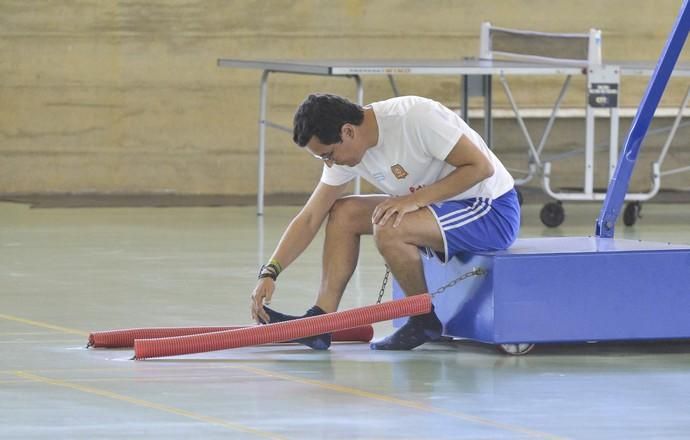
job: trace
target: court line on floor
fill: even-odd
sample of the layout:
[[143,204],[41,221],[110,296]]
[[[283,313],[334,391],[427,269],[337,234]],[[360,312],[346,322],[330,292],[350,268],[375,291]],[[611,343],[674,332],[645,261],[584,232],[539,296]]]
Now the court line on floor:
[[283,440],[286,438],[276,434],[252,428],[239,424],[173,407],[166,405],[131,397],[105,390],[77,384],[70,382],[37,375],[23,371],[15,371],[15,375],[21,378],[36,382],[70,389],[115,400],[120,401],[147,408],[153,409],[207,423],[254,435],[265,438]]
[[[451,411],[411,401],[339,385],[274,372],[253,367],[239,366],[232,367],[264,376],[311,385],[338,392],[381,401],[426,412],[449,416],[455,418],[509,431],[528,435],[535,438],[542,438],[554,440],[562,440],[566,438],[551,434],[487,419],[460,412]],[[0,318],[11,320],[41,327],[53,329],[69,333],[88,336],[90,334],[79,330],[56,326],[47,323],[25,319],[8,315],[0,314]],[[91,388],[65,382],[73,387]],[[94,388],[93,390],[102,391]]]
[[42,322],[5,314],[0,314],[0,319],[17,322],[38,327],[45,328],[58,331],[64,333],[75,334],[88,337],[90,333],[75,329],[53,325],[48,323]]
[[[69,382],[74,384],[95,383],[99,384],[112,383],[138,383],[142,384],[159,383],[178,383],[182,380],[196,380],[205,381],[214,380],[221,381],[229,379],[223,376],[217,376],[199,375],[197,376],[162,376],[139,378],[141,377],[111,377],[89,378],[70,378]],[[26,381],[15,379],[5,380],[0,379],[0,383],[23,383]],[[249,374],[240,378],[245,377],[248,379],[256,378],[256,374]],[[231,379],[235,380],[239,377],[236,376]],[[23,372],[28,373],[28,370],[22,370]],[[68,371],[73,372],[70,370],[62,370],[62,372]],[[16,373],[15,369],[12,373]]]
[[28,339],[21,339],[19,340],[0,340],[0,344],[33,344],[40,343],[45,344],[70,342],[75,339],[40,339],[36,340]]
[[53,335],[56,333],[53,331],[49,332],[47,331],[41,332],[35,331],[37,332],[0,332],[0,337],[5,336],[38,336]]
[[402,399],[336,384],[298,377],[282,373],[279,373],[254,367],[242,366],[232,366],[241,370],[255,373],[262,376],[280,379],[292,382],[306,384],[337,392],[380,401],[429,413],[447,416],[475,423],[516,433],[524,434],[534,438],[541,438],[555,440],[563,440],[567,438],[552,434],[492,420],[460,412],[448,410],[409,400]]

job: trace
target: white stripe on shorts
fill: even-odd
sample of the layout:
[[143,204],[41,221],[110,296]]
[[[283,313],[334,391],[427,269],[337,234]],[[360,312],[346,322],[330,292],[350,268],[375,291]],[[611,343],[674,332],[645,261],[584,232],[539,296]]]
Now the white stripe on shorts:
[[461,227],[478,219],[490,212],[491,208],[491,199],[487,199],[481,198],[481,203],[469,211],[465,209],[455,211],[456,216],[443,221],[441,224],[442,228],[446,231]]
[[438,221],[443,224],[444,219],[454,216],[458,215],[461,213],[466,211],[475,209],[480,202],[481,202],[481,198],[477,198],[472,206],[470,206],[454,211],[448,213],[442,216],[438,217]]

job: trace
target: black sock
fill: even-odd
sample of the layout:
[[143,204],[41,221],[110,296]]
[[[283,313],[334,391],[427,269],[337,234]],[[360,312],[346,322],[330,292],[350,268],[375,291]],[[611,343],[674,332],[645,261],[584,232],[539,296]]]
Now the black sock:
[[432,307],[432,312],[427,314],[414,316],[410,317],[406,323],[395,332],[382,340],[371,343],[370,348],[374,350],[410,350],[426,342],[430,342],[442,340],[442,324],[435,314]]
[[[301,318],[317,316],[325,314],[326,312],[316,305],[311,308],[302,316],[296,316],[283,314],[264,306],[264,308],[270,319],[270,323],[284,322]],[[331,343],[331,333],[327,333],[310,337],[298,339],[290,342],[297,342],[316,350],[324,350],[328,349]],[[262,319],[261,324],[267,324]]]

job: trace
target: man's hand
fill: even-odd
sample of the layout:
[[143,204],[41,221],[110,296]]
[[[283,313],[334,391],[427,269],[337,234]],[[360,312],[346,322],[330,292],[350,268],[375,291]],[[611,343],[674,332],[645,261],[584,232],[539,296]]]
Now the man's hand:
[[405,214],[420,209],[421,207],[415,200],[414,195],[406,195],[408,196],[392,197],[378,205],[374,210],[372,217],[372,224],[383,226],[394,216],[395,216],[393,227],[397,227],[401,222]]
[[275,281],[272,279],[267,277],[259,279],[259,280],[251,296],[251,313],[252,319],[258,323],[264,322],[265,323],[269,323],[269,317],[264,310],[263,305],[270,303],[275,287]]

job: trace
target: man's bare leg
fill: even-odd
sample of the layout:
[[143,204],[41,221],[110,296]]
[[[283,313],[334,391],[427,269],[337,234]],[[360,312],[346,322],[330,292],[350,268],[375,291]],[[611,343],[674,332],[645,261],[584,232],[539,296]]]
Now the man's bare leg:
[[[322,278],[316,305],[308,310],[304,316],[286,315],[275,311],[264,305],[264,309],[270,318],[270,322],[283,322],[303,317],[316,316],[337,310],[341,298],[345,288],[357,264],[359,253],[360,236],[366,234],[372,234],[373,229],[371,221],[372,214],[376,206],[387,198],[387,196],[350,196],[338,200],[331,209],[326,228],[326,235],[324,244]],[[300,339],[296,341],[317,350],[325,350],[330,346],[331,340],[330,334],[324,334]]]
[[358,261],[361,235],[370,235],[374,232],[371,220],[372,214],[377,205],[388,198],[387,196],[352,196],[339,199],[331,210],[326,229],[322,262],[322,277],[316,305],[326,312],[333,312],[337,310],[344,291],[356,267]]
[[[441,252],[444,247],[440,230],[433,216],[426,208],[406,215],[401,223],[397,228],[393,228],[391,220],[385,225],[375,227],[374,236],[378,248],[405,294],[409,296],[428,292],[423,271],[419,247],[428,247]],[[432,309],[430,313],[409,318],[407,322],[393,334],[382,340],[371,344],[371,349],[382,350],[409,350],[427,342],[439,340],[441,336],[442,326]]]
[[[344,291],[357,265],[361,235],[374,234],[377,246],[406,295],[425,293],[427,289],[418,247],[430,247],[437,250],[443,250],[443,241],[438,227],[432,214],[424,209],[408,214],[398,228],[392,228],[392,222],[384,226],[373,226],[371,222],[372,213],[377,205],[385,200],[388,196],[351,196],[339,200],[330,211],[324,244],[322,278],[316,305],[309,310],[305,316],[312,316],[336,311]],[[440,337],[440,324],[433,311],[429,316],[413,317],[406,325],[393,335],[385,340],[371,345],[373,349],[410,349],[423,343]],[[316,349],[326,349],[330,344],[330,335],[319,335],[297,341]],[[282,315],[265,307],[273,323],[298,318],[298,316]],[[402,336],[412,332],[400,342],[400,330],[404,330]],[[409,322],[416,323],[410,330]],[[390,338],[394,338],[391,344]]]
[[396,228],[392,228],[392,220],[388,221],[386,225],[375,227],[374,234],[375,241],[380,253],[384,258],[403,291],[408,296],[428,292],[424,276],[422,263],[419,250],[420,247],[429,247],[437,251],[443,252],[444,247],[443,238],[435,218],[428,209],[421,209],[406,215],[400,225]]
[[380,239],[376,241],[379,249],[395,278],[406,296],[414,295],[424,293],[428,291],[423,271],[423,267],[418,246],[400,240],[392,239],[382,243]]

